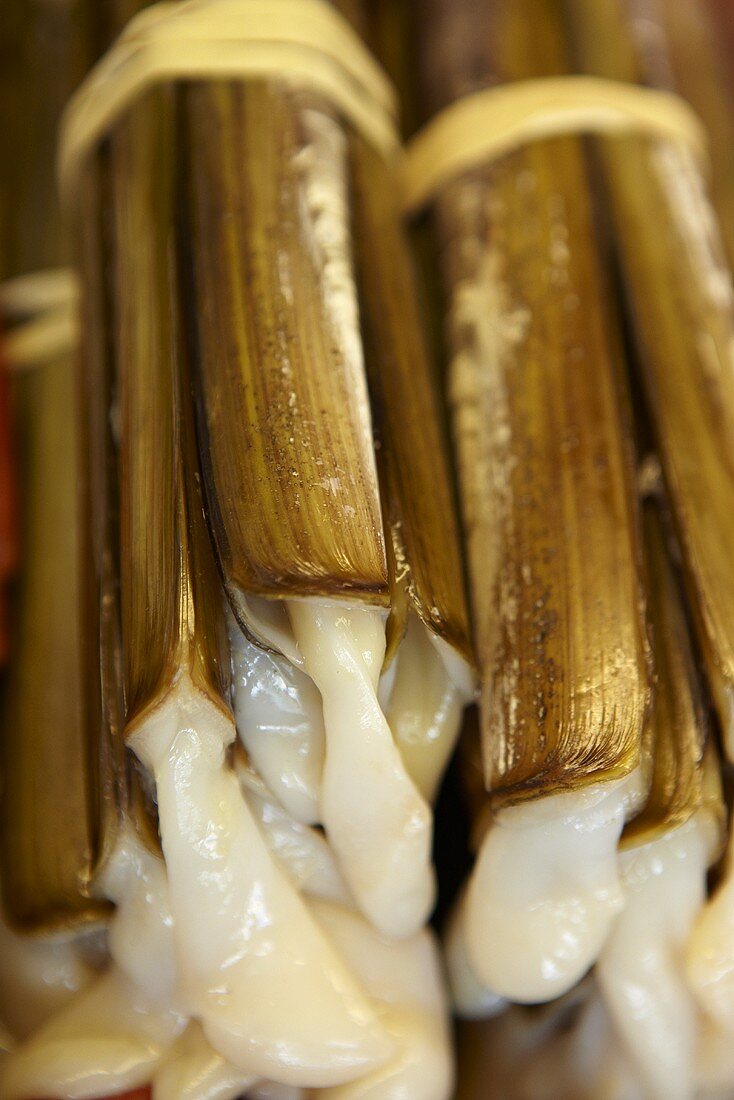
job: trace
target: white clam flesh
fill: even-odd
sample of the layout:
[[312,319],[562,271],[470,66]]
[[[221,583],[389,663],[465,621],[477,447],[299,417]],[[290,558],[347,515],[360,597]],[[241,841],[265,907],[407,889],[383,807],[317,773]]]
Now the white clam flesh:
[[234,709],[238,733],[256,770],[285,810],[295,820],[309,825],[319,820],[319,797],[324,754],[324,732],[321,699],[313,681],[285,657],[256,646],[232,623],[230,637],[234,686]]
[[625,778],[536,799],[500,810],[485,833],[466,892],[461,917],[466,957],[479,985],[498,996],[522,1003],[544,1002],[561,995],[573,986],[594,962],[625,902],[618,864],[617,844],[625,822],[645,794],[641,776],[637,771]]
[[323,833],[316,828],[305,825],[289,816],[285,809],[276,801],[256,774],[246,767],[238,766],[237,771],[244,797],[274,858],[301,892],[316,897],[348,905],[353,903],[334,856]]
[[113,852],[99,877],[99,888],[116,906],[108,931],[109,953],[116,966],[123,971],[131,983],[160,1005],[180,1008],[177,985],[177,965],[173,932],[173,921],[165,866],[159,853],[151,852],[128,823],[123,827]]
[[416,615],[410,614],[405,633],[394,658],[391,684],[385,707],[385,714],[407,771],[418,789],[427,801],[432,802],[454,747],[460,729],[464,708],[471,699],[472,687],[468,668],[447,645],[429,631]]
[[434,902],[434,876],[431,862],[432,812],[408,774],[378,699],[377,690],[385,652],[385,629],[381,612],[307,600],[288,602],[287,608],[305,671],[311,676],[322,697],[326,745],[321,788],[321,819],[346,881],[362,912],[385,934],[398,937],[413,935],[424,923]]
[[15,1041],[23,1040],[72,999],[74,995],[91,981],[95,973],[87,963],[76,939],[70,936],[43,937],[24,935],[13,931],[0,919],[0,1022]]
[[384,938],[359,914],[342,907],[314,901],[313,911],[335,945],[357,976],[395,1044],[395,1055],[383,1065],[358,1080],[330,1089],[316,1091],[314,1100],[449,1100],[453,1087],[453,1063],[447,1008],[438,949],[431,932],[423,930],[410,938],[397,941]]
[[156,1005],[130,982],[119,968],[113,967],[87,988],[6,1059],[0,1070],[0,1093],[4,1100],[31,1100],[35,1097],[62,1097],[66,1100],[80,1100],[117,1093],[146,1084],[181,1030],[182,1020],[174,1011]]
[[61,1096],[68,1100],[118,1093],[147,1083],[187,1023],[177,1004],[172,946],[172,932],[165,874],[161,860],[143,846],[130,828],[124,830],[104,876],[118,906],[110,925],[109,942],[112,961],[107,971],[87,984],[10,1055],[0,1071],[1,1094],[5,1100],[27,1100],[32,1097]]
[[472,1020],[487,1019],[501,1012],[507,1006],[507,1000],[480,982],[470,960],[466,941],[465,904],[465,894],[463,894],[456,905],[450,919],[444,941],[444,947],[452,1000],[455,1012],[464,1019]]
[[154,1075],[153,1082],[153,1094],[156,1100],[237,1100],[256,1082],[256,1078],[232,1066],[215,1051],[207,1041],[199,1025],[193,1021]]
[[687,949],[687,976],[698,1002],[706,1014],[721,1031],[734,1037],[734,833],[730,839],[723,879],[708,903],[701,911],[694,926]]
[[651,841],[622,851],[620,859],[627,902],[600,954],[596,970],[599,987],[625,1052],[650,1100],[687,1100],[694,1094],[696,1054],[699,1026],[696,1004],[687,983],[683,964],[684,950],[694,922],[704,903],[707,871],[718,839],[718,829],[708,812],[700,811],[687,822]]
[[421,929],[433,901],[431,797],[445,768],[471,688],[464,664],[414,617],[391,670],[384,676],[385,613],[306,601],[263,607],[256,601],[259,629],[284,655],[260,650],[232,629],[236,724],[248,756],[229,760],[236,735],[234,723],[182,673],[166,700],[129,732],[129,744],[153,779],[164,859],[146,847],[128,825],[98,880],[99,890],[117,906],[108,930],[109,965],[96,976],[70,945],[39,943],[37,971],[24,960],[21,969],[42,984],[56,971],[61,994],[15,1030],[23,1042],[1,1061],[3,1098],[22,1100],[37,1094],[84,1098],[152,1084],[156,1100],[231,1100],[243,1094],[263,1100],[299,1100],[305,1095],[344,1100],[446,1100],[452,1089],[452,1060],[441,971],[433,937]]
[[292,1086],[288,1086],[273,1082],[261,1082],[260,1084],[251,1089],[248,1095],[248,1100],[305,1100],[305,1095],[303,1091]]
[[392,1045],[349,972],[315,924],[294,887],[275,862],[243,796],[236,776],[226,762],[226,753],[235,736],[234,724],[183,676],[175,692],[130,735],[130,745],[155,779],[161,837],[167,872],[182,996],[188,1012],[198,1018],[211,1045],[229,1062],[252,1075],[296,1085],[329,1085],[361,1075],[390,1056]]

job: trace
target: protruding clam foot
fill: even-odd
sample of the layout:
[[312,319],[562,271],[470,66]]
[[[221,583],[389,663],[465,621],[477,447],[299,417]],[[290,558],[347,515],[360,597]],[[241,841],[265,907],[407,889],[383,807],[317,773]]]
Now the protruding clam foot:
[[628,778],[503,809],[485,834],[466,893],[464,920],[467,956],[478,981],[497,995],[522,1003],[545,1002],[566,992],[593,965],[624,902],[616,849],[637,779],[634,774]]
[[396,937],[411,936],[425,923],[434,900],[434,877],[431,863],[432,813],[408,774],[376,695],[385,649],[384,620],[379,612],[310,601],[290,601],[288,610],[305,668],[318,687],[323,699],[326,749],[321,795],[323,823],[345,878],[362,911],[383,934]]

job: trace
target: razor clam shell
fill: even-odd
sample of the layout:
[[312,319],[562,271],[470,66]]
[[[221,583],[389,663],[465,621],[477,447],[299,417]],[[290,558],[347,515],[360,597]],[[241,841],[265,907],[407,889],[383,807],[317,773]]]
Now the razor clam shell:
[[228,709],[229,659],[221,589],[201,503],[186,345],[182,332],[175,246],[175,90],[155,91],[138,104],[111,137],[109,165],[114,234],[110,247],[114,285],[113,327],[119,424],[120,580],[126,735],[161,703],[184,671],[223,709]]
[[[686,585],[711,688],[730,754],[734,751],[734,580],[730,560],[730,529],[734,506],[734,294],[721,234],[699,165],[686,149],[651,139],[628,137],[602,140],[599,145],[608,201],[646,395],[682,555]],[[627,12],[616,0],[602,0],[592,5],[574,4],[574,28],[584,69],[599,75],[619,80],[670,83],[671,73],[660,59],[666,41],[658,35],[657,63],[639,48]]]
[[[602,273],[588,177],[579,140],[561,138],[534,143],[484,169],[466,173],[443,189],[432,210],[447,298],[446,336],[449,359],[449,390],[468,552],[471,601],[482,686],[481,706],[486,784],[496,805],[623,776],[638,766],[650,690],[640,552],[630,450],[622,428],[621,370],[615,329],[605,307],[609,296]],[[460,95],[498,81],[560,74],[568,70],[558,10],[546,0],[471,4],[431,0],[422,6],[424,87],[434,111]]]
[[391,530],[396,533],[400,544],[397,551],[398,573],[406,576],[410,604],[429,629],[450,644],[470,664],[473,658],[466,597],[459,522],[451,471],[447,431],[424,333],[417,284],[404,228],[401,223],[390,165],[358,135],[353,135],[351,160],[354,195],[355,248],[365,340],[367,374],[385,476],[381,479]]
[[[17,451],[21,563],[15,594],[11,659],[5,683],[1,744],[2,776],[0,867],[5,918],[27,933],[57,932],[98,922],[108,907],[89,896],[101,820],[94,779],[96,747],[87,740],[82,664],[77,483],[79,448],[76,430],[76,361],[61,355],[10,379]],[[89,61],[90,44],[84,3],[74,0],[64,5],[31,6],[19,0],[6,0],[0,22],[0,267],[3,278],[68,263],[69,248],[56,200],[53,164],[56,125],[62,106]]]
[[190,246],[185,266],[191,277],[188,319],[196,362],[200,445],[209,519],[228,596],[242,627],[247,627],[246,596],[314,596],[352,599],[385,606],[389,603],[386,555],[353,272],[345,211],[335,209],[334,193],[346,194],[347,149],[344,129],[321,102],[268,80],[242,84],[212,83],[185,88],[184,121],[188,191],[184,235]]
[[643,505],[643,517],[649,614],[651,619],[656,678],[650,722],[651,729],[652,771],[648,797],[642,810],[625,828],[621,846],[644,844],[667,831],[682,825],[706,803],[720,820],[724,814],[720,788],[718,798],[711,784],[711,767],[718,774],[715,750],[695,657],[692,648],[680,580],[673,566],[659,498],[649,497]]
[[23,444],[18,463],[21,472],[23,568],[19,581],[16,630],[6,690],[2,752],[3,791],[1,840],[4,914],[15,925],[31,931],[50,931],[100,919],[106,907],[90,900],[89,893],[93,861],[94,824],[88,794],[90,771],[83,738],[78,559],[78,534],[75,520],[76,506],[77,441],[74,429],[75,389],[74,363],[64,356],[16,378],[13,385],[18,432]]

